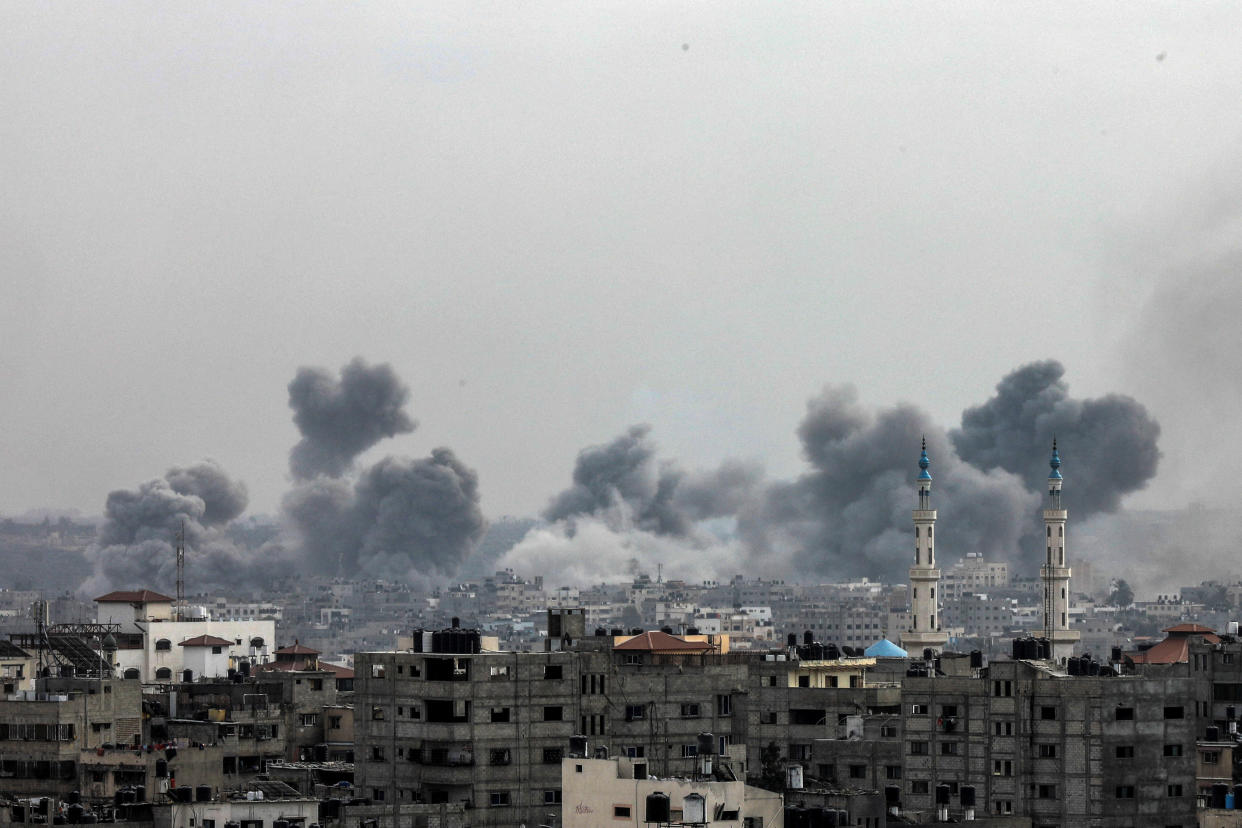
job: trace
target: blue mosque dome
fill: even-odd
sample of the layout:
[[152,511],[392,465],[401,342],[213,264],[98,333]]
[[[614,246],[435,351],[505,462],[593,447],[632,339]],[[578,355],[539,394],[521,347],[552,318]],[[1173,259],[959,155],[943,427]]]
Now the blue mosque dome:
[[1051,472],[1048,479],[1063,479],[1060,470],[1061,463],[1054,436],[1053,443],[1052,453],[1050,461]]
[[923,439],[921,456],[917,464],[921,470],[918,476],[918,480],[932,480],[932,476],[928,471],[930,463],[926,450],[926,443],[925,438]]

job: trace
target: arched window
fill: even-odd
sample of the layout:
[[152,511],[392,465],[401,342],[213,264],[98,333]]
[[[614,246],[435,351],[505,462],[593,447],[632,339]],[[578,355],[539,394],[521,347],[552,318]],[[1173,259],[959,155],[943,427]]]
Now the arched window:
[[155,651],[171,651],[171,641],[168,639],[158,639],[155,644]]
[[1059,537],[1063,537],[1063,531],[1064,527],[1062,526],[1058,526],[1058,535]]
[[916,539],[920,537],[920,527],[916,526]]
[[123,678],[129,680],[136,679],[140,679],[140,671],[136,668],[129,668],[124,671]]
[[929,539],[933,534],[933,531],[934,527],[929,527],[928,535]]
[[171,679],[172,673],[171,669],[166,667],[162,667],[156,670],[155,677],[158,680],[167,680]]
[[262,637],[253,637],[250,641],[250,647],[256,649],[260,649],[264,647],[265,643]]
[[1051,526],[1048,526],[1047,529],[1047,535],[1050,539],[1051,535]]

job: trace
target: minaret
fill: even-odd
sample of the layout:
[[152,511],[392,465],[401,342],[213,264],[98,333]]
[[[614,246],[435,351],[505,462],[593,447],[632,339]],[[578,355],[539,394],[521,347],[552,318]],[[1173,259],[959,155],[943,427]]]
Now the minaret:
[[937,592],[940,575],[935,563],[934,542],[934,527],[937,515],[930,502],[932,476],[929,471],[930,462],[926,450],[926,442],[924,437],[919,462],[920,471],[917,477],[918,507],[912,512],[915,531],[915,561],[909,572],[910,626],[902,636],[902,645],[914,659],[920,657],[926,647],[940,653],[947,642],[947,635],[941,632],[939,606]]
[[1042,515],[1046,531],[1046,558],[1040,571],[1043,587],[1043,636],[1051,641],[1052,659],[1060,663],[1073,654],[1073,650],[1080,637],[1080,632],[1070,629],[1068,617],[1071,569],[1066,565],[1065,544],[1065,531],[1068,512],[1062,507],[1061,492],[1063,479],[1060,471],[1061,463],[1054,436],[1050,462],[1051,472],[1048,479],[1048,501]]

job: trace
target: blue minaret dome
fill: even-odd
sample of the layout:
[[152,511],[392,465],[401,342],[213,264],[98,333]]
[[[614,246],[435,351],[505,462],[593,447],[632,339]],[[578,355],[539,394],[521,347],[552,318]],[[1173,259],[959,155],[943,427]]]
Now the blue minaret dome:
[[1063,479],[1059,470],[1061,465],[1061,461],[1059,457],[1055,435],[1053,439],[1052,453],[1050,461],[1051,472],[1048,479]]
[[920,458],[918,464],[921,470],[918,476],[918,480],[931,480],[932,477],[928,470],[931,462],[926,451],[926,441],[924,436],[922,443],[922,449]]

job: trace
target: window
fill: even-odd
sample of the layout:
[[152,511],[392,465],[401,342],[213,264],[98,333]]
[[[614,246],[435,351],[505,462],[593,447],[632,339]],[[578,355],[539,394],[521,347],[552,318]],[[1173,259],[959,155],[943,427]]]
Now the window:
[[928,705],[924,703],[915,703],[911,705],[911,715],[921,716],[928,714]]
[[1206,765],[1215,765],[1219,763],[1220,755],[1220,751],[1201,751],[1200,756],[1201,762]]
[[928,742],[924,741],[913,741],[909,743],[909,751],[910,755],[921,756],[928,755]]
[[896,725],[886,725],[881,725],[881,738],[896,738],[898,734]]
[[999,814],[1012,814],[1013,810],[1013,804],[1012,800],[994,800],[994,813]]
[[1121,785],[1115,787],[1115,798],[1120,799],[1133,799],[1135,795],[1135,787],[1131,785]]
[[681,717],[686,718],[696,718],[700,716],[700,705],[697,703],[687,703],[681,705]]
[[556,665],[549,664],[544,666],[544,680],[560,680],[563,676],[563,666],[558,664]]
[[375,761],[384,761],[384,751],[382,746],[372,746],[371,753],[371,759]]
[[1163,756],[1168,757],[1179,757],[1183,755],[1183,746],[1180,744],[1164,744]]
[[168,639],[158,639],[155,643],[155,651],[171,651],[171,641]]
[[1164,708],[1163,715],[1164,719],[1184,719],[1184,708],[1181,706],[1166,706]]
[[377,788],[372,788],[372,796],[371,798],[375,801],[384,801],[386,793],[385,789]]
[[864,764],[851,764],[849,767],[849,778],[854,779],[867,779],[867,766]]
[[1134,707],[1117,707],[1115,713],[1115,720],[1122,721],[1134,720]]
[[626,665],[642,665],[642,658],[640,654],[634,653],[626,653],[622,662]]
[[1036,791],[1038,799],[1056,799],[1056,784],[1039,784]]
[[1040,706],[1040,720],[1056,720],[1057,716],[1057,708],[1054,706]]
[[1183,797],[1183,786],[1180,784],[1169,784],[1166,788],[1166,795],[1169,797]]
[[646,709],[646,705],[627,705],[625,709],[625,717],[626,721],[631,721],[640,720],[645,718]]
[[613,805],[613,815],[614,819],[629,819],[631,816],[631,808],[627,805]]
[[889,765],[885,767],[886,779],[893,780],[898,780],[902,778],[902,767],[899,765]]
[[911,780],[910,790],[911,794],[927,794],[929,791],[929,782],[925,780]]
[[760,720],[760,724],[777,724],[777,711],[761,711],[759,715]]
[[1012,777],[1012,760],[1000,760],[998,759],[993,762],[993,776]]
[[545,706],[543,709],[543,721],[563,721],[563,708],[560,706]]
[[489,796],[489,807],[507,807],[511,804],[510,792],[506,791],[492,791]]
[[385,718],[384,708],[379,706],[372,707],[371,716],[371,720],[384,720]]
[[501,665],[497,666],[489,666],[489,680],[507,680],[509,676],[509,665]]
[[510,721],[510,708],[506,707],[501,708],[492,708],[490,711],[490,721],[494,723]]
[[561,789],[548,789],[543,791],[543,801],[545,805],[558,805],[562,803],[562,793]]
[[304,727],[309,726],[315,726],[319,724],[320,718],[320,714],[315,713],[299,714],[299,724]]
[[564,751],[560,748],[544,748],[542,752],[542,760],[543,764],[559,764],[562,760]]
[[171,669],[166,667],[162,667],[156,670],[155,676],[157,680],[166,680],[171,679]]
[[1038,754],[1039,758],[1056,758],[1057,754],[1057,745],[1053,744],[1038,744]]
[[718,694],[716,697],[716,712],[718,716],[728,716],[732,714],[732,699],[730,694]]
[[959,742],[940,742],[940,754],[946,756],[955,756],[959,754]]
[[994,735],[999,736],[1013,736],[1013,721],[996,721],[994,724]]
[[683,744],[681,747],[681,754],[682,758],[689,758],[697,756],[697,744]]
[[958,709],[957,705],[941,705],[941,716],[945,718],[957,717],[958,713]]

